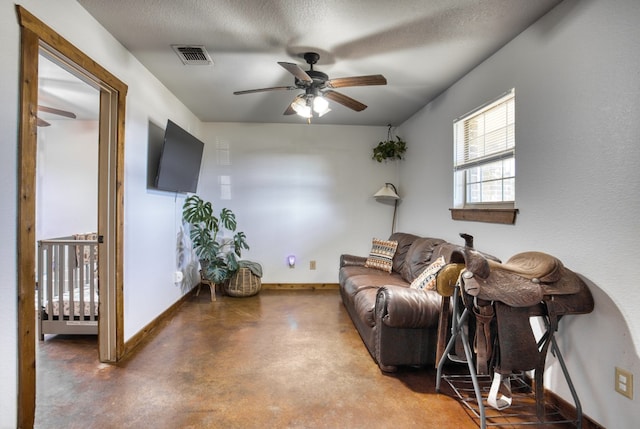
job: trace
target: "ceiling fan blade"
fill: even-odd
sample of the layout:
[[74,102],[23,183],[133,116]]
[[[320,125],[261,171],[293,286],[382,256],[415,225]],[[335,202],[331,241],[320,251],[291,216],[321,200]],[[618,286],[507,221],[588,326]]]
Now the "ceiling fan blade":
[[296,114],[295,110],[292,108],[291,104],[289,104],[283,114],[284,115],[291,115]]
[[357,86],[384,85],[388,84],[385,77],[379,74],[377,75],[358,76],[352,77],[339,78],[328,80],[325,85],[330,88],[337,88]]
[[293,107],[294,103],[300,98],[304,96],[301,94],[294,97],[294,99],[288,105],[286,109],[283,114],[284,115],[290,115],[297,114],[296,110]]
[[280,90],[291,90],[298,89],[297,87],[293,86],[280,86],[278,87],[273,87],[256,89],[239,91],[236,91],[232,94],[236,95],[240,95],[254,93],[271,91]]
[[367,106],[354,99],[336,91],[328,90],[323,93],[323,96],[332,101],[336,102],[345,106],[355,111],[361,111],[367,108]]
[[49,113],[74,119],[77,117],[74,113],[67,111],[54,108],[41,105],[38,105],[38,110]]
[[312,83],[313,79],[301,68],[296,64],[294,63],[278,62],[279,66],[280,65],[292,74],[301,81]]
[[50,123],[38,117],[37,118],[37,126],[42,127],[47,127],[51,125]]

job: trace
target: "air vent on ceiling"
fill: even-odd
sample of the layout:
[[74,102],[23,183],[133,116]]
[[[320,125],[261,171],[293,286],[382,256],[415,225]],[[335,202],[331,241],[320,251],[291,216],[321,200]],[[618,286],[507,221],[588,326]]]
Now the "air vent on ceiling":
[[198,45],[172,45],[172,47],[181,60],[185,65],[209,65],[213,64],[213,62],[209,55],[204,46]]

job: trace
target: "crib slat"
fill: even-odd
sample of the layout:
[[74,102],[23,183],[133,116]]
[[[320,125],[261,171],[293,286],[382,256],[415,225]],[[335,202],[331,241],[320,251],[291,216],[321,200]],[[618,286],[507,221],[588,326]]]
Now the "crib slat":
[[[69,307],[68,316],[68,321],[73,321],[75,317],[76,305],[75,298],[75,294],[78,282],[76,269],[79,263],[77,256],[75,253],[76,245],[66,245],[65,247],[67,262],[67,285],[66,290],[68,294],[68,299],[67,299]],[[60,316],[64,318],[63,307],[59,307]]]
[[64,246],[57,246],[56,249],[58,254],[56,258],[58,269],[57,268],[58,277],[57,275],[58,282],[55,288],[54,293],[58,301],[58,316],[61,321],[63,318],[64,298],[64,294],[66,287],[66,281],[65,281],[68,276],[68,270],[66,254]]
[[79,308],[78,312],[79,316],[79,320],[84,320],[84,300],[85,280],[85,276],[86,262],[84,257],[86,244],[81,244],[77,246],[79,249],[79,254],[76,250],[76,256],[80,255],[77,262],[79,272],[77,282],[78,283],[73,286],[77,287],[79,298]]
[[90,255],[89,286],[90,301],[89,316],[90,314],[89,320],[96,321],[96,305],[95,298],[97,294],[95,289],[96,285],[97,256],[97,245],[92,244],[89,251]]
[[40,339],[44,341],[44,332],[42,327],[43,317],[43,301],[47,286],[44,281],[45,277],[45,269],[46,265],[45,261],[47,246],[40,241],[38,243],[38,260],[37,271],[38,275],[37,280],[37,298],[38,298],[36,311],[38,315],[38,326]]
[[55,282],[54,272],[54,264],[55,256],[54,251],[51,246],[47,246],[47,261],[46,259],[48,269],[47,270],[47,285],[46,289],[47,309],[47,313],[50,320],[53,315],[53,298],[54,300],[53,290]]

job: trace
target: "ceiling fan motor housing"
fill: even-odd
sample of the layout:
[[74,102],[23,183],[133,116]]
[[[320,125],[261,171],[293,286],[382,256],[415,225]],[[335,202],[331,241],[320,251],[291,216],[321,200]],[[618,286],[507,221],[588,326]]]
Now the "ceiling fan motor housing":
[[306,62],[311,65],[312,70],[313,69],[313,65],[316,64],[320,57],[321,56],[317,53],[313,52],[308,52],[303,55]]
[[301,88],[315,87],[316,88],[324,88],[327,80],[329,79],[328,75],[322,72],[313,70],[309,70],[305,73],[314,81],[311,83],[300,80],[296,76],[295,81],[295,85]]

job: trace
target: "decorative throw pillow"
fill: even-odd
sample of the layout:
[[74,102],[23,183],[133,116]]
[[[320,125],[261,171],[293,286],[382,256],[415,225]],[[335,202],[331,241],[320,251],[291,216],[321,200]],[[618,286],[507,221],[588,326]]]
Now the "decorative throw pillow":
[[413,281],[410,286],[412,288],[422,290],[435,290],[436,282],[436,277],[439,271],[446,265],[444,257],[442,255],[433,262],[417,277]]
[[373,268],[390,273],[392,271],[393,261],[393,257],[396,251],[398,245],[397,241],[382,240],[374,238],[372,241],[372,249],[365,263],[365,267]]

